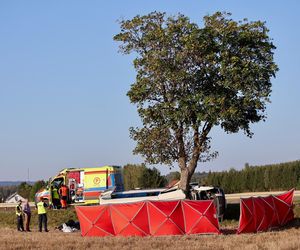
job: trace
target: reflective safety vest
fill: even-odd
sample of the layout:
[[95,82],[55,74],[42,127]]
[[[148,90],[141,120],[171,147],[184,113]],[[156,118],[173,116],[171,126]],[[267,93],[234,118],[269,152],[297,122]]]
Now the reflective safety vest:
[[59,196],[57,188],[53,188],[52,193],[53,200],[54,199],[59,199]]
[[16,214],[17,216],[21,216],[22,214],[22,206],[21,205],[17,205],[16,210]]
[[46,210],[44,206],[44,202],[42,201],[41,201],[37,203],[38,214],[46,214]]

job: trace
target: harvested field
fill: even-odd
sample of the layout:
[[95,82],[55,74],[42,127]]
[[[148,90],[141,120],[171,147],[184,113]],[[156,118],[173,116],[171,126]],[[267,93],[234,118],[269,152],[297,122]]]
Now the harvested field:
[[32,233],[18,233],[14,230],[10,228],[0,228],[0,249],[116,249],[120,250],[125,249],[209,249],[285,249],[300,249],[300,230],[295,227],[293,227],[280,231],[255,234],[247,234],[243,235],[227,234],[233,231],[226,231],[224,235],[205,235],[185,236],[151,237],[132,237],[128,238],[122,237],[86,238],[80,237],[80,233],[63,233],[52,230],[48,233],[30,232]]

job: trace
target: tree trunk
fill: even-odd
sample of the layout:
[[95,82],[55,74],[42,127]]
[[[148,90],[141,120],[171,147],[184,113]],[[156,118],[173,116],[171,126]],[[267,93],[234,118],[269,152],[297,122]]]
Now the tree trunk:
[[191,199],[190,190],[189,186],[192,175],[191,172],[190,174],[187,168],[184,169],[181,169],[181,174],[179,188],[183,191],[186,196],[187,199]]
[[192,176],[194,173],[197,166],[198,161],[203,148],[202,149],[203,142],[204,144],[207,139],[207,135],[211,129],[212,125],[213,124],[207,123],[203,127],[202,131],[201,136],[196,125],[194,128],[194,134],[193,138],[194,144],[191,160],[187,163],[185,154],[183,137],[182,134],[182,130],[179,130],[179,133],[177,133],[177,138],[179,145],[179,157],[178,161],[181,172],[181,175],[179,187],[185,194],[187,199],[191,198],[190,190],[190,186],[189,186]]

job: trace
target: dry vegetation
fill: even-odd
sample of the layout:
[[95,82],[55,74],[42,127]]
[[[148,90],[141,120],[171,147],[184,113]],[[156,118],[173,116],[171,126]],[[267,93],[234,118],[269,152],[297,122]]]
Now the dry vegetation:
[[1,222],[4,222],[4,217],[10,217],[6,224],[1,223],[0,232],[0,249],[116,249],[120,250],[127,249],[216,249],[286,249],[300,249],[300,231],[299,207],[296,205],[295,213],[297,218],[288,226],[278,231],[274,231],[265,233],[236,235],[233,229],[237,227],[237,220],[228,220],[220,227],[224,229],[222,235],[204,235],[182,236],[154,237],[106,237],[102,238],[92,237],[81,237],[80,232],[72,233],[63,233],[55,229],[55,225],[59,222],[64,220],[74,212],[74,210],[64,211],[52,211],[49,213],[50,233],[39,233],[36,229],[36,217],[33,218],[32,225],[32,232],[28,233],[17,232],[15,228],[15,224],[7,223],[14,219],[13,211],[0,211]]
[[296,228],[291,228],[280,231],[255,234],[235,235],[236,234],[212,235],[178,236],[158,237],[113,237],[95,238],[81,237],[79,233],[63,233],[52,230],[48,233],[30,232],[32,233],[17,233],[15,230],[7,228],[0,228],[0,235],[1,249],[120,249],[118,250],[127,249],[242,249],[300,249],[300,241],[298,240],[300,236],[300,230]]

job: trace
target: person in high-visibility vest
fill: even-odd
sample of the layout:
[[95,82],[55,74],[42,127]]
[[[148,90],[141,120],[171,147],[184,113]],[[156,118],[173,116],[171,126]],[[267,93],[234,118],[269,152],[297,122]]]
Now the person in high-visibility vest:
[[60,203],[60,198],[58,192],[58,190],[56,186],[53,186],[52,191],[52,196],[53,208],[56,209],[57,209]]
[[47,232],[48,232],[47,225],[47,213],[46,208],[49,206],[44,202],[44,198],[41,197],[39,202],[36,205],[38,212],[39,231],[40,232],[42,232],[42,225],[44,225],[44,231]]
[[16,207],[17,223],[17,230],[20,231],[24,231],[23,221],[23,217],[22,202],[23,201],[19,200],[17,205]]
[[61,204],[63,209],[66,209],[67,207],[67,201],[68,193],[68,189],[66,185],[62,184],[62,185],[59,190]]

